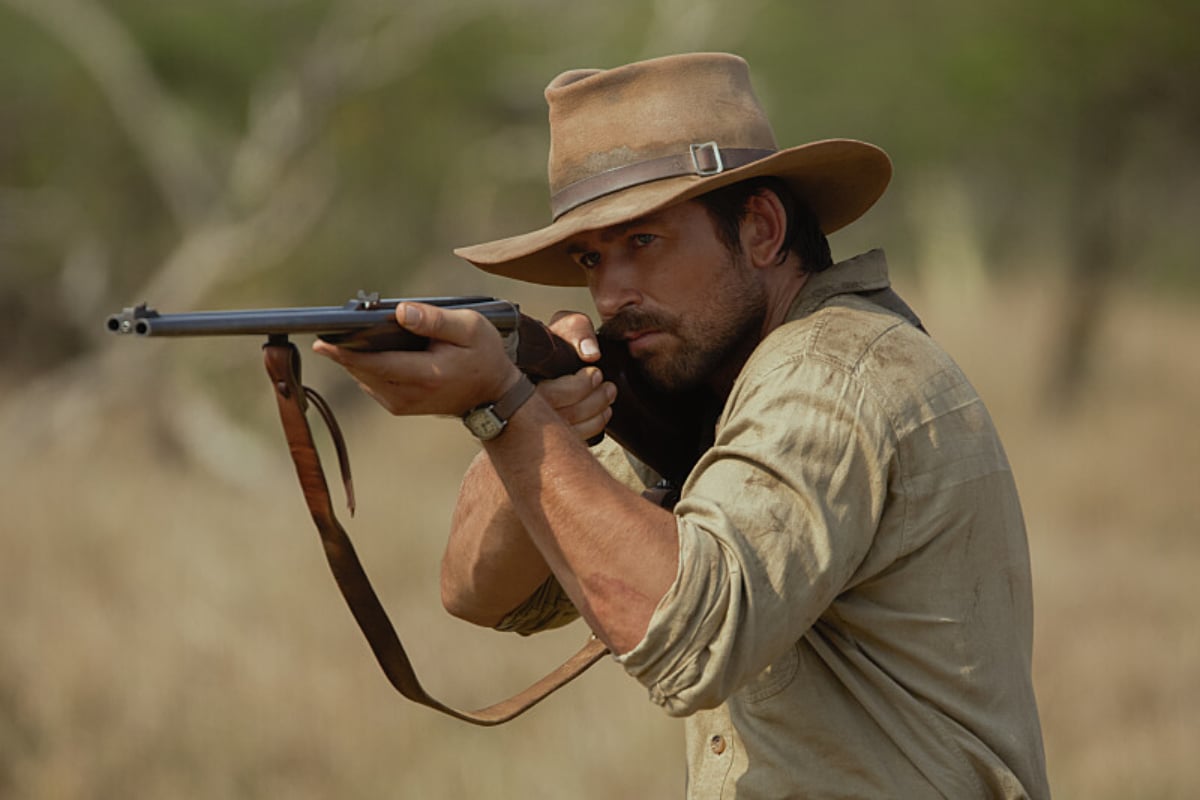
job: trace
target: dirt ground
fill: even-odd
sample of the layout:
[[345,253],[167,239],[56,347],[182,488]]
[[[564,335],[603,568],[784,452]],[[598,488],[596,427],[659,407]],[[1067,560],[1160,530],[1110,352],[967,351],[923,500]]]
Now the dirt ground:
[[[514,724],[496,729],[471,729],[393,696],[337,596],[274,429],[262,427],[264,460],[237,487],[195,467],[148,436],[135,408],[32,452],[9,452],[1,462],[0,495],[6,517],[0,540],[0,796],[18,798],[225,798],[292,797],[548,798],[679,797],[683,786],[682,728],[647,703],[643,691],[608,661]],[[1053,319],[1062,294],[1051,286],[1013,285],[934,295],[909,294],[932,330],[978,385],[1005,439],[1026,508],[1036,592],[1035,672],[1052,784],[1057,798],[1200,797],[1200,489],[1200,357],[1200,316],[1194,308],[1122,294],[1105,328],[1090,389],[1069,416],[1040,411]],[[454,420],[394,420],[367,406],[344,419],[355,464],[361,511],[348,528],[429,689],[458,705],[479,705],[517,687],[571,652],[585,635],[577,626],[528,641],[501,636],[449,620],[438,605],[436,578],[441,546],[459,475],[475,449]],[[266,388],[239,401],[263,407],[248,416],[270,421]],[[343,379],[319,370],[309,377],[316,386]],[[256,370],[257,345],[247,345],[248,370]]]

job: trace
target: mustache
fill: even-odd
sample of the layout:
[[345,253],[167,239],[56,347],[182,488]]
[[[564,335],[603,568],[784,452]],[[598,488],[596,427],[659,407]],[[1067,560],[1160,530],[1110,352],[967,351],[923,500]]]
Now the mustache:
[[597,332],[599,336],[615,339],[623,339],[627,334],[650,330],[673,332],[677,326],[676,319],[672,316],[664,313],[637,308],[628,308],[619,312],[607,321],[603,323]]

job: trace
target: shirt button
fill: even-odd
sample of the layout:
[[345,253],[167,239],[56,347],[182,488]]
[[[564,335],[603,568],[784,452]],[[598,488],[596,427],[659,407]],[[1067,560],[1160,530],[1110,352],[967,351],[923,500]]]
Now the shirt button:
[[710,750],[716,755],[720,755],[726,750],[726,742],[723,736],[718,734],[711,737],[710,742]]

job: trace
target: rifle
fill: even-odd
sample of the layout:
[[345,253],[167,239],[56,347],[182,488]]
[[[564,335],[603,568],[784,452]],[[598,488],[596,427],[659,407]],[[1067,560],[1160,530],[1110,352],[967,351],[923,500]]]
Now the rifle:
[[[309,402],[317,408],[333,437],[351,516],[356,508],[348,458],[341,431],[326,400],[300,381],[300,355],[288,337],[306,333],[348,349],[369,351],[425,349],[429,341],[400,327],[393,316],[397,303],[412,302],[476,311],[497,328],[505,343],[506,354],[535,382],[573,373],[584,366],[571,345],[552,333],[542,322],[521,313],[516,303],[483,296],[380,299],[377,294],[360,293],[342,306],[216,311],[162,314],[142,303],[107,318],[106,327],[111,333],[144,337],[179,337],[245,335],[265,336],[264,359],[299,482],[338,587],[390,683],[406,698],[476,725],[495,725],[513,719],[595,663],[607,650],[594,636],[564,664],[517,695],[476,711],[462,711],[437,701],[422,688],[398,636],[369,581],[346,532],[337,519],[306,415]],[[601,337],[599,368],[619,389],[606,433],[659,474],[668,485],[679,486],[698,458],[704,441],[704,404],[690,397],[665,393],[650,386],[638,371],[623,342]]]

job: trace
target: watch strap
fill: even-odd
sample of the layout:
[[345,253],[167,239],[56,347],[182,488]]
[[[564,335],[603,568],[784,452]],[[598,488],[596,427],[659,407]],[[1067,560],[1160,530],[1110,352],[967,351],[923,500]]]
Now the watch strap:
[[524,403],[533,395],[535,388],[533,384],[525,374],[521,373],[520,379],[511,387],[492,405],[493,411],[500,420],[507,422]]

